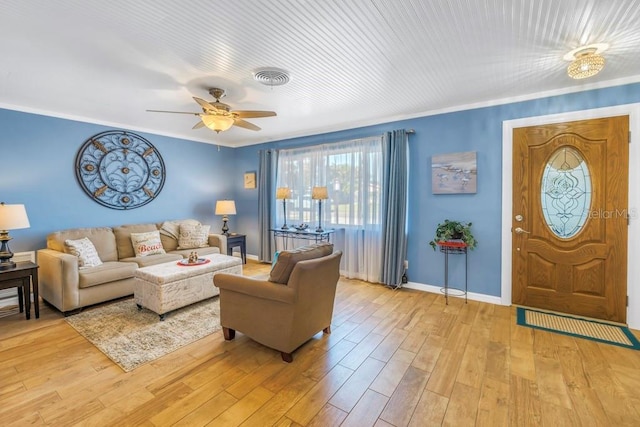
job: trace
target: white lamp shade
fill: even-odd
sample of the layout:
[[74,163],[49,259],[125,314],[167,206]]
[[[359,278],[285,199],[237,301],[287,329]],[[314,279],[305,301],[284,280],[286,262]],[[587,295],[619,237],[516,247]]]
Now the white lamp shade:
[[7,205],[1,202],[0,207],[0,230],[10,230],[27,228],[31,227],[28,218],[24,204]]
[[290,199],[291,197],[291,190],[287,187],[278,187],[276,191],[276,199]]
[[229,116],[208,114],[206,115],[201,115],[201,119],[206,126],[212,130],[218,132],[227,130],[233,125],[234,121],[233,117]]
[[236,210],[235,201],[231,200],[219,200],[216,202],[215,215],[236,215]]
[[313,187],[312,192],[312,199],[317,200],[323,200],[328,199],[328,191],[327,187]]

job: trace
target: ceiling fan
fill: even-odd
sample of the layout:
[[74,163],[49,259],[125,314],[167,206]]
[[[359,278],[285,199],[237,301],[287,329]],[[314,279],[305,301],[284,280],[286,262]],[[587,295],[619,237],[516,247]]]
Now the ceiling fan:
[[205,126],[217,133],[227,130],[233,126],[236,126],[250,130],[259,131],[261,128],[243,119],[246,118],[259,118],[276,116],[275,112],[269,111],[232,110],[228,104],[220,102],[220,98],[225,97],[225,90],[217,88],[211,88],[208,93],[215,98],[215,102],[209,102],[197,97],[192,98],[201,106],[203,111],[199,113],[157,110],[146,110],[149,112],[155,112],[185,114],[192,114],[200,117],[200,121],[193,126],[194,130]]

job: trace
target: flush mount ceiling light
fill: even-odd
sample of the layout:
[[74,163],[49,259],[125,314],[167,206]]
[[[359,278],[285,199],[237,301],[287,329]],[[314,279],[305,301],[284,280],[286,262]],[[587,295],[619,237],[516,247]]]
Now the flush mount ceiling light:
[[572,61],[567,68],[567,74],[574,79],[584,79],[596,75],[604,68],[605,60],[601,53],[608,48],[608,44],[600,43],[581,47],[573,50],[564,56],[564,60]]
[[258,69],[253,72],[253,78],[258,82],[265,85],[270,86],[279,86],[287,84],[290,80],[290,74],[286,71],[281,69],[268,67],[270,68],[262,68]]

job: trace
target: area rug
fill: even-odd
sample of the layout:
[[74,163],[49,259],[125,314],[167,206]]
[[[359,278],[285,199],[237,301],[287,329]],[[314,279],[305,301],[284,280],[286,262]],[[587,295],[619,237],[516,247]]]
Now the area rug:
[[65,319],[69,324],[126,372],[131,371],[141,365],[156,359],[221,329],[219,318],[219,298],[216,297],[167,313],[164,321],[160,321],[158,315],[146,309],[138,310],[133,298],[90,309]]
[[539,311],[518,307],[517,310],[517,321],[518,325],[589,339],[600,342],[619,346],[637,350],[640,350],[640,342],[627,327],[564,315]]

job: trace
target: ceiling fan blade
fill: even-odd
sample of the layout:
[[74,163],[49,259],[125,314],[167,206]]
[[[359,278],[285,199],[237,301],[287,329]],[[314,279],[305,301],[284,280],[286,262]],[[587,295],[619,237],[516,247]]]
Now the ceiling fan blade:
[[193,129],[197,129],[201,128],[205,126],[204,122],[201,120],[195,124],[192,128]]
[[257,111],[239,110],[235,110],[231,112],[239,118],[255,118],[268,117],[277,116],[276,112],[270,111]]
[[199,115],[202,113],[184,112],[173,111],[157,110],[145,110],[148,112],[154,112],[167,113],[186,114],[195,115]]
[[244,128],[249,130],[258,131],[262,129],[254,124],[238,118],[239,119],[235,119],[234,124],[234,126],[236,126]]
[[200,98],[194,96],[193,98],[202,108],[206,110],[210,110],[217,111],[217,108],[213,105],[206,101]]

